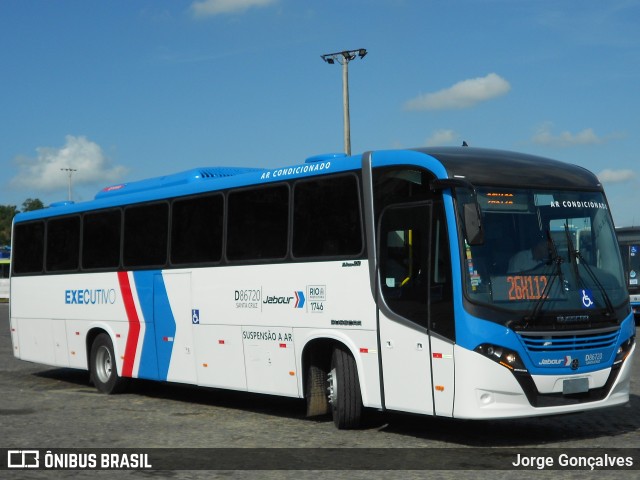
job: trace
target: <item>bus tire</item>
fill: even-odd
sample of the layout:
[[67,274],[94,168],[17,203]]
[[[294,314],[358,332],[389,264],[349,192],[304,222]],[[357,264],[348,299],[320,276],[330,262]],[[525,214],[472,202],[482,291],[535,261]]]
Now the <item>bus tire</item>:
[[120,392],[126,387],[126,380],[119,376],[117,370],[115,356],[112,342],[109,336],[105,333],[101,333],[94,340],[91,348],[90,361],[90,376],[92,382],[100,392],[107,394],[112,394]]
[[305,390],[306,394],[307,417],[327,415],[329,409],[328,396],[326,395],[327,379],[327,373],[324,369],[317,365],[311,364],[307,370]]
[[362,404],[361,393],[356,363],[350,352],[343,347],[336,347],[333,352],[331,363],[331,369],[328,375],[328,399],[331,406],[334,424],[339,429],[352,429],[356,428],[360,425],[362,414]]

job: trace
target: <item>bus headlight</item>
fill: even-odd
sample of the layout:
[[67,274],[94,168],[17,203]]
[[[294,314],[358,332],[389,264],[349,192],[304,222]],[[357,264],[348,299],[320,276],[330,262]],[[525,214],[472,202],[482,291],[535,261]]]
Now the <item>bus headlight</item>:
[[526,373],[527,370],[517,352],[498,346],[491,344],[481,344],[473,350],[478,353],[479,353],[514,372]]
[[616,353],[616,357],[614,361],[614,366],[624,361],[629,354],[635,341],[635,336],[632,336],[627,340],[620,345]]

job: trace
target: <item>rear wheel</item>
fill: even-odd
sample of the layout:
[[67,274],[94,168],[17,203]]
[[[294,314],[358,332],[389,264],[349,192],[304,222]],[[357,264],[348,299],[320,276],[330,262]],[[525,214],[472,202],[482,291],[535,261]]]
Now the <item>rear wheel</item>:
[[100,392],[108,394],[118,393],[124,389],[127,381],[118,375],[117,370],[114,351],[111,339],[106,333],[102,333],[97,336],[92,345],[91,352],[91,379],[93,383]]
[[352,355],[343,347],[336,347],[332,353],[331,369],[328,375],[328,399],[331,406],[334,424],[340,429],[351,429],[356,428],[360,425],[362,414],[362,402],[356,363]]
[[326,393],[327,381],[327,374],[326,370],[315,364],[311,364],[307,369],[306,384],[305,388],[307,409],[307,417],[326,415],[329,410],[328,397]]

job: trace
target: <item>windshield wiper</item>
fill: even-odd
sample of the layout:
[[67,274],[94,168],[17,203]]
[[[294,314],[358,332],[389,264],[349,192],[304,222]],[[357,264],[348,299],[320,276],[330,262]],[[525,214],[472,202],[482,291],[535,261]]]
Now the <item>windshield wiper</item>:
[[567,244],[569,256],[569,260],[573,267],[574,274],[579,286],[584,290],[586,286],[580,275],[578,261],[579,259],[581,264],[587,272],[590,278],[601,293],[606,309],[606,314],[615,317],[615,310],[608,294],[606,290],[593,271],[591,267],[574,245],[569,232],[568,224],[565,222],[565,233],[567,240]]
[[557,275],[552,275],[550,280],[546,284],[540,296],[537,300],[529,316],[523,319],[528,323],[535,323],[539,316],[551,290],[556,278],[560,278],[560,286],[564,289],[565,283],[561,265],[565,261],[558,253],[557,247],[549,229],[547,229],[547,238],[548,246],[550,246],[550,256],[548,265],[554,265],[556,270]]

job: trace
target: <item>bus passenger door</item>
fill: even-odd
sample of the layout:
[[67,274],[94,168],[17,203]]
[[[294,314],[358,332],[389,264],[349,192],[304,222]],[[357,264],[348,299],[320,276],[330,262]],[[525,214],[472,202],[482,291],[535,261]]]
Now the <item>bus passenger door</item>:
[[382,213],[378,235],[378,281],[379,329],[383,376],[385,408],[425,414],[437,414],[451,416],[453,397],[453,342],[441,341],[440,334],[448,326],[453,328],[450,263],[444,225],[444,216],[440,214],[440,206],[429,202],[389,206]]

